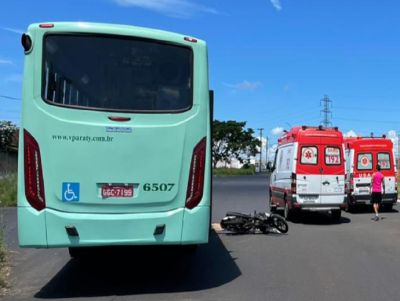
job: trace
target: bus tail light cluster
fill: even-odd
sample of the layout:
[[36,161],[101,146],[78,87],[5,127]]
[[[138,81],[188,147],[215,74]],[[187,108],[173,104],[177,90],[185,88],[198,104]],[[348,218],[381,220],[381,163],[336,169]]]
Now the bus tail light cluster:
[[41,158],[39,146],[37,142],[33,137],[28,131],[24,130],[24,163],[25,185],[25,194],[28,201],[30,205],[34,208],[39,211],[45,208],[45,196],[43,176]]
[[191,162],[190,169],[188,184],[186,200],[186,208],[191,209],[197,206],[201,200],[203,195],[204,179],[205,168],[206,148],[206,138],[204,137],[196,146],[194,149]]
[[297,186],[296,174],[294,173],[292,173],[291,178],[291,192],[292,194],[296,194],[296,184]]

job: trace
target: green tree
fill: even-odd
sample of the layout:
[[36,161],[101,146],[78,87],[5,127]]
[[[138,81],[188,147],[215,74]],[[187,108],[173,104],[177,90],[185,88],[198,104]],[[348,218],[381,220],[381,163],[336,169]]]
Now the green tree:
[[16,130],[16,125],[14,124],[10,121],[0,121],[0,151],[6,151],[9,146],[12,142],[13,136]]
[[213,167],[216,168],[217,162],[220,161],[230,162],[234,157],[241,162],[241,163],[250,156],[254,156],[257,152],[257,147],[260,145],[259,140],[253,137],[254,131],[252,128],[245,129],[246,122],[239,122],[230,120],[228,121],[224,121],[214,120],[213,125],[213,144],[212,148],[213,158]]

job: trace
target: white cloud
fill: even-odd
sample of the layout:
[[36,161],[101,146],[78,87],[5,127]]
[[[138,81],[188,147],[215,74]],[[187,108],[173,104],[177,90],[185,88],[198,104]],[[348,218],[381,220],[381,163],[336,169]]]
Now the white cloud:
[[6,27],[0,27],[1,30],[3,30],[11,32],[18,34],[23,34],[24,32],[24,31],[19,29]]
[[394,130],[389,130],[387,134],[387,137],[391,139],[392,138],[396,138],[398,137],[396,131]]
[[253,91],[259,88],[262,84],[262,83],[258,81],[252,82],[245,80],[244,81],[236,84],[229,84],[225,83],[225,87],[226,86],[235,90],[249,91]]
[[344,137],[357,137],[358,135],[352,130],[348,131],[348,132],[343,134]]
[[277,11],[283,10],[282,9],[281,1],[279,0],[270,0],[271,3]]
[[218,11],[210,7],[205,6],[200,4],[193,3],[188,0],[111,0],[115,3],[120,6],[127,7],[137,7],[153,11],[172,17],[181,18],[189,18],[198,13],[218,14]]
[[14,63],[10,60],[0,59],[0,65],[11,65]]
[[277,136],[282,134],[284,130],[284,128],[280,127],[275,127],[275,128],[271,130],[271,134]]

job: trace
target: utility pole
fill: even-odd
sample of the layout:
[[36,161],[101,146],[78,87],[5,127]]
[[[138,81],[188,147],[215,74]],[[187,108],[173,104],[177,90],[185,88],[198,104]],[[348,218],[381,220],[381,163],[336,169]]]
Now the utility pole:
[[260,128],[256,129],[259,130],[260,134],[260,156],[259,171],[261,174],[262,160],[262,133],[264,129],[265,128]]
[[328,127],[332,125],[330,118],[332,118],[332,112],[330,109],[332,101],[331,101],[327,95],[325,95],[323,99],[322,98],[321,103],[323,103],[323,108],[321,111],[321,113],[323,113],[324,118],[321,122],[324,127]]

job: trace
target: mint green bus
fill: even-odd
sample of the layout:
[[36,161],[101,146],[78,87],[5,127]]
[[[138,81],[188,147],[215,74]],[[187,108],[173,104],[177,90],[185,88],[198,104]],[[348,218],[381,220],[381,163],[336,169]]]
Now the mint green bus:
[[68,247],[72,257],[83,247],[119,245],[196,245],[208,242],[211,208],[211,133],[213,98],[208,85],[207,47],[205,42],[191,37],[158,30],[120,25],[73,22],[31,24],[22,39],[25,56],[18,178],[18,230],[20,247],[40,248]]

